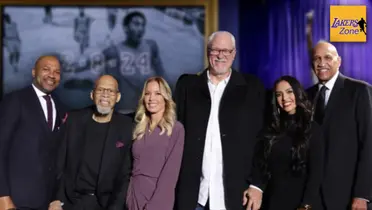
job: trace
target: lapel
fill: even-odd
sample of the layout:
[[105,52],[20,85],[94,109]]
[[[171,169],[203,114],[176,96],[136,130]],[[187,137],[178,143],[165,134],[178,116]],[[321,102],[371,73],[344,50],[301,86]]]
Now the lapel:
[[[89,108],[86,113],[85,112],[81,118],[76,122],[78,122],[75,126],[74,131],[76,132],[72,135],[76,137],[71,141],[76,143],[75,150],[74,150],[76,155],[77,153],[76,159],[75,172],[75,178],[74,176],[75,182],[76,184],[76,180],[79,174],[79,170],[81,166],[82,161],[84,157],[87,140],[86,135],[88,123],[90,122],[93,112],[92,108]],[[75,161],[72,160],[72,162],[75,162]]]
[[[230,111],[223,111],[226,110],[230,110],[234,109],[234,107],[244,104],[245,97],[247,89],[246,86],[246,81],[241,74],[233,70],[232,69],[230,79],[223,93],[222,97],[220,101],[219,110],[219,114],[220,122],[226,121],[220,118],[224,116],[223,114],[227,114],[229,116]],[[231,121],[225,120],[229,122]]]
[[116,113],[114,112],[111,119],[106,137],[104,144],[101,161],[100,168],[98,175],[98,183],[97,188],[99,187],[102,180],[103,175],[109,170],[111,165],[110,163],[112,160],[112,156],[117,152],[114,150],[117,150],[116,146],[116,142],[122,139],[118,139],[118,134],[122,128],[118,117]]
[[343,86],[344,88],[344,80],[345,80],[344,76],[340,73],[331,92],[327,105],[325,109],[325,114],[323,124],[327,124],[333,112],[334,114],[335,110],[341,101],[342,91]]
[[[225,102],[228,105],[236,104],[238,100],[240,102],[243,98],[241,97],[243,92],[245,93],[245,88],[246,82],[244,78],[237,72],[233,70],[232,69],[230,79],[225,89],[220,102],[220,109],[225,106]],[[199,90],[204,99],[207,99],[209,102],[208,106],[210,107],[211,98],[208,83],[207,68],[199,77],[196,88]]]
[[[221,129],[230,126],[223,123],[231,123],[234,118],[238,116],[234,115],[234,113],[240,114],[238,111],[231,113],[231,110],[240,110],[240,106],[244,106],[247,92],[247,84],[245,78],[239,73],[232,69],[230,78],[226,86],[221,98],[219,106],[218,115],[220,127],[220,131],[223,136],[224,129]],[[211,98],[209,89],[208,84],[208,80],[207,71],[204,71],[200,76],[197,87],[199,89],[194,92],[201,92],[201,98],[197,98],[198,105],[198,109],[203,110],[202,112],[198,112],[200,119],[209,119],[210,112],[211,108]],[[203,103],[198,100],[208,100],[208,103]],[[207,130],[208,121],[206,121],[205,128]],[[223,138],[220,140],[223,141]]]
[[[199,74],[196,78],[195,86],[192,87],[189,92],[187,97],[191,98],[189,106],[191,110],[194,110],[193,113],[197,114],[199,119],[208,119],[210,113],[211,107],[211,98],[208,83],[207,71],[205,70],[203,73]],[[202,124],[204,130],[204,125],[206,130],[207,128],[207,124]]]
[[64,114],[66,113],[62,112],[61,105],[59,101],[55,95],[53,94],[52,93],[52,98],[54,102],[55,106],[56,115],[55,124],[53,129],[53,133],[54,132],[58,131],[61,125],[63,117],[65,117]]
[[208,81],[208,72],[206,68],[202,73],[203,74],[199,75],[197,83],[197,89],[200,90],[201,93],[204,98],[209,100],[209,102],[211,101],[210,90],[209,92]]
[[29,93],[27,94],[30,98],[28,107],[29,106],[30,107],[32,111],[36,121],[40,123],[41,127],[47,132],[50,132],[47,121],[46,120],[45,115],[43,110],[39,99],[35,91],[32,86],[30,86],[27,91]]

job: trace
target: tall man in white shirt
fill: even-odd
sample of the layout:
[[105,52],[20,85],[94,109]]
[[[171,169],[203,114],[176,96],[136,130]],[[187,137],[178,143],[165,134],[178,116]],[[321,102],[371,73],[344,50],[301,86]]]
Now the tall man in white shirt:
[[231,69],[236,53],[235,38],[230,32],[220,31],[212,34],[209,38],[207,49],[209,65],[206,70],[196,75],[182,75],[178,80],[176,87],[175,98],[177,105],[177,111],[178,119],[184,124],[186,135],[182,165],[176,192],[175,210],[184,210],[207,209],[214,210],[237,210],[242,209],[242,197],[244,188],[249,186],[249,177],[254,146],[256,142],[256,136],[261,129],[264,121],[265,90],[261,82],[256,78],[247,74],[243,74]]
[[60,80],[60,64],[57,58],[52,56],[42,56],[36,62],[32,71],[33,81],[32,85],[9,94],[3,98],[0,104],[0,210],[7,210],[11,209],[24,210],[43,210],[47,209],[50,201],[54,186],[55,175],[54,170],[56,149],[58,145],[54,138],[58,133],[65,114],[60,109],[58,101],[51,94],[59,84]]

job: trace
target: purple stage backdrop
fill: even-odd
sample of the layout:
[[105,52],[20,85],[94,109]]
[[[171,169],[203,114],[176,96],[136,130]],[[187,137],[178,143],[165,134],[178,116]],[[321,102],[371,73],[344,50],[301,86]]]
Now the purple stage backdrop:
[[314,10],[313,31],[313,40],[314,44],[321,39],[329,40],[329,19],[330,5],[367,5],[367,43],[334,43],[337,48],[342,59],[341,72],[345,75],[372,83],[372,41],[369,33],[372,22],[370,23],[372,15],[372,5],[371,1],[365,0],[272,0],[267,0],[262,3],[254,6],[242,4],[240,12],[241,16],[240,23],[240,66],[242,71],[252,73],[258,75],[263,81],[266,87],[271,88],[275,80],[282,75],[292,75],[299,79],[304,86],[308,87],[314,83],[310,69],[308,51],[306,37],[306,19],[305,15],[309,10]]

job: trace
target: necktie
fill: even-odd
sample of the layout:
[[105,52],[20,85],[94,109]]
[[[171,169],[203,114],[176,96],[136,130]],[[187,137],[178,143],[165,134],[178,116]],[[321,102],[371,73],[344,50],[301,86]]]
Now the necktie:
[[48,126],[52,131],[53,129],[53,111],[51,99],[50,95],[45,95],[42,97],[46,100],[47,106],[47,120]]
[[314,118],[315,116],[315,121],[319,123],[320,124],[322,124],[325,112],[325,95],[327,88],[326,86],[322,86],[322,87],[318,93],[318,97],[316,103],[315,113]]

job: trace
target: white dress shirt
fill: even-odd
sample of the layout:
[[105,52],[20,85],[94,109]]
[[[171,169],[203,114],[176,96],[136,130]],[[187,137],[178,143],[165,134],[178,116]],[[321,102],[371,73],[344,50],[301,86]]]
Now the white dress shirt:
[[[327,82],[324,85],[325,87],[326,85],[325,100],[325,107],[328,104],[329,98],[331,94],[331,92],[334,86],[339,74],[339,71],[337,71],[335,75]],[[319,82],[318,86],[319,90],[323,87],[323,84],[320,84]]]
[[227,84],[229,80],[231,75],[227,78],[215,85],[210,79],[208,70],[207,74],[208,76],[208,85],[211,97],[211,107],[206,136],[204,150],[202,168],[202,173],[200,186],[198,199],[198,203],[203,206],[205,206],[209,198],[209,210],[226,210],[225,201],[224,191],[223,176],[223,164],[222,151],[220,130],[219,123],[219,107],[221,98]]
[[[47,123],[48,117],[47,103],[46,100],[42,97],[48,94],[43,92],[36,87],[35,87],[33,83],[32,86],[34,89],[37,95],[39,100],[45,116],[46,121]],[[52,97],[51,98],[53,114],[53,126],[52,128],[54,129],[56,118],[56,110],[54,101]]]

